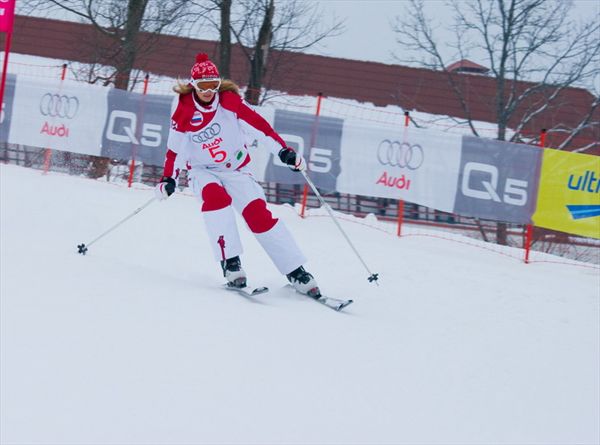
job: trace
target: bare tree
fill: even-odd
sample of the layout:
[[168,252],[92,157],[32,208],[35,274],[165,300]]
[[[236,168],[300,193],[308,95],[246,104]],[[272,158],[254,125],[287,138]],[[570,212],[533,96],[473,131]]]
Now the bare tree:
[[[142,74],[134,69],[137,58],[150,52],[156,41],[159,34],[172,30],[176,25],[180,28],[185,22],[185,12],[189,5],[185,0],[22,0],[20,11],[52,14],[57,10],[65,11],[77,17],[86,24],[91,24],[96,32],[94,38],[88,42],[79,42],[88,47],[84,50],[91,63],[81,65],[77,74],[91,83],[101,82],[105,85],[114,84],[116,88],[125,90],[133,88]],[[93,157],[89,175],[93,177],[100,177],[107,174],[109,159]]]
[[266,70],[266,65],[268,54],[271,44],[273,25],[273,19],[275,8],[274,0],[269,0],[265,5],[264,13],[262,17],[262,21],[250,60],[250,74],[245,97],[248,102],[252,104],[258,104],[263,80],[263,76]]
[[[114,84],[116,88],[125,89],[131,88],[135,83],[135,76],[132,80],[132,72],[137,58],[150,51],[158,35],[173,29],[175,25],[180,26],[189,4],[184,0],[66,0],[22,0],[21,11],[46,11],[50,13],[57,10],[62,10],[80,18],[80,20],[93,26],[97,33],[93,42],[86,42],[89,46],[88,52],[92,57],[92,62],[82,74],[92,83],[99,81],[106,85]],[[141,32],[147,33],[141,38]]]
[[220,13],[220,25],[219,29],[220,33],[219,58],[219,69],[223,78],[230,78],[231,44],[231,12],[232,0],[217,0],[221,3],[219,5]]
[[231,23],[231,30],[249,63],[250,69],[248,80],[248,85],[245,96],[250,103],[258,104],[260,100],[261,89],[265,86],[265,76],[268,65],[272,70],[271,76],[276,75],[275,71],[281,68],[279,62],[284,51],[301,51],[314,47],[327,38],[339,35],[343,30],[343,22],[333,18],[331,23],[324,25],[322,11],[318,4],[304,0],[240,0],[236,2],[235,17]]
[[[565,89],[575,86],[589,85],[600,74],[600,23],[595,16],[585,23],[578,24],[568,19],[572,1],[540,0],[475,0],[463,1],[453,0],[448,2],[454,13],[454,22],[450,29],[455,38],[446,45],[453,50],[455,58],[464,59],[474,54],[486,61],[494,80],[496,89],[493,106],[495,110],[498,140],[522,141],[524,128],[536,117],[554,107],[560,106]],[[478,136],[472,117],[473,113],[465,85],[465,76],[448,71],[449,61],[442,56],[446,48],[440,46],[435,29],[425,11],[423,0],[410,0],[405,15],[397,18],[394,28],[397,34],[397,40],[403,49],[418,56],[397,59],[445,72],[450,88],[462,107],[466,119],[474,135]],[[600,125],[593,117],[599,103],[592,97],[587,115],[583,116],[579,124],[571,128],[553,128],[548,131],[565,131],[567,135],[560,148],[566,147],[582,131]],[[499,224],[497,238],[498,243],[506,244],[506,224]],[[512,135],[507,138],[507,130],[513,129]]]
[[[188,13],[190,21],[194,23],[186,32],[192,37],[199,34],[205,35],[209,34],[211,38],[218,39],[219,43],[218,48],[218,59],[217,64],[220,75],[224,78],[231,78],[231,70],[230,68],[232,47],[231,36],[231,27],[233,0],[189,0],[189,9]],[[200,21],[196,20],[200,17]],[[207,26],[209,31],[207,34]]]
[[[561,94],[569,87],[585,85],[600,74],[600,24],[595,17],[586,23],[578,25],[568,19],[572,3],[568,1],[542,0],[482,0],[460,1],[454,0],[449,2],[455,14],[455,22],[452,27],[455,39],[447,45],[456,51],[456,56],[463,59],[475,52],[486,60],[496,84],[495,106],[499,140],[505,140],[509,122],[517,122],[510,140],[517,141],[522,135],[522,130],[534,118],[558,103]],[[461,84],[460,75],[449,72],[446,68],[449,64],[442,55],[443,51],[424,9],[424,3],[420,0],[410,0],[409,14],[397,19],[394,29],[403,48],[426,55],[427,60],[411,58],[404,61],[417,62],[428,68],[443,70],[453,91],[460,102],[474,134],[478,134],[472,123],[469,101]],[[592,122],[590,118],[572,130],[579,132],[599,123]],[[598,105],[597,100],[589,105],[592,112]],[[571,133],[571,140],[577,133]]]
[[[174,22],[177,26],[176,35],[186,35],[193,37],[200,34],[205,38],[219,39],[217,63],[221,77],[232,78],[231,62],[234,42],[247,60],[249,69],[247,78],[246,99],[254,105],[268,96],[260,93],[269,89],[269,79],[273,79],[290,66],[284,66],[285,51],[302,51],[316,46],[327,38],[336,36],[343,32],[343,22],[334,17],[326,24],[321,6],[311,0],[178,0],[176,4],[185,3],[185,19],[180,19]],[[42,2],[45,0],[23,0],[30,2]],[[242,84],[245,79],[234,79]],[[82,2],[95,0],[70,0]],[[216,59],[217,54],[211,54]],[[50,0],[56,2],[60,0]]]

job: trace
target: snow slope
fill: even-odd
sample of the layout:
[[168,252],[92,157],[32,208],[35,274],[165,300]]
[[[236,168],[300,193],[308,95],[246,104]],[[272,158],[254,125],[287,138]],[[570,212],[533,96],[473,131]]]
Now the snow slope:
[[524,264],[502,255],[447,240],[422,237],[399,238],[342,220],[342,225],[371,269],[381,275],[380,287],[366,282],[367,274],[332,222],[326,218],[300,218],[291,206],[270,206],[275,214],[286,221],[310,259],[307,268],[314,273],[323,291],[331,296],[355,298],[355,303],[339,314],[284,288],[285,282],[246,228],[241,232],[247,250],[241,260],[255,285],[268,285],[272,291],[253,302],[219,288],[223,280],[209,250],[197,201],[183,193],[152,205],[91,247],[87,257],[76,254],[76,245],[94,238],[153,196],[148,188],[127,189],[113,184],[1,165],[1,357],[1,443],[6,444],[190,444],[194,443],[261,444],[492,444],[591,444],[600,442],[600,359],[599,272],[592,269],[548,263]]

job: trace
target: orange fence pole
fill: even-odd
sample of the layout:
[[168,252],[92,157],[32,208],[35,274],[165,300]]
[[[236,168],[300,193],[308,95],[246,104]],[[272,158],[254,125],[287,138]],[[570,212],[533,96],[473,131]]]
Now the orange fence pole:
[[307,203],[308,191],[308,185],[305,184],[303,191],[302,199],[301,204],[301,210],[300,215],[303,219],[305,216],[305,211]]
[[529,262],[530,250],[533,234],[533,227],[530,223],[526,226],[525,241],[525,263],[528,264]]
[[[526,227],[524,243],[525,255],[524,261],[527,265],[529,263],[529,259],[531,247],[533,236],[533,232],[534,226],[529,223]],[[541,149],[545,147],[547,131],[544,127],[540,133],[540,140],[539,145]]]
[[541,130],[540,137],[540,141],[539,146],[542,148],[544,148],[546,144],[545,143],[546,141],[547,131],[545,128]]
[[44,157],[44,161],[43,174],[47,174],[49,170],[51,162],[51,159],[52,151],[49,147],[45,149]]
[[[316,141],[316,136],[318,121],[318,117],[320,116],[320,112],[322,99],[322,93],[319,91],[317,99],[317,104],[315,116],[315,124],[313,127],[313,131],[311,137],[311,144],[308,150],[311,150]],[[307,203],[309,185],[305,184],[304,186],[302,199],[300,216],[303,218],[305,217],[305,211]]]
[[398,217],[397,236],[400,237],[401,235],[401,230],[403,221],[404,209],[404,201],[399,199],[398,204]]
[[[401,231],[403,222],[404,208],[404,201],[399,199],[398,203],[398,207],[397,230],[397,236],[400,237],[401,235]],[[409,125],[409,111],[405,111],[404,114],[405,118],[404,120],[404,124],[405,130]]]
[[[43,174],[47,174],[50,168],[51,164],[52,149],[48,148],[46,148],[44,154],[44,161]],[[60,77],[61,83],[65,80],[66,77],[67,63],[63,63]]]

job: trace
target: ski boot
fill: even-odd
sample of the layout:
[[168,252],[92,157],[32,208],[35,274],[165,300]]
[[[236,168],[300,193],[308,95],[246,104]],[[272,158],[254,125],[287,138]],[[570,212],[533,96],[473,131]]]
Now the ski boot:
[[221,265],[223,270],[224,276],[227,280],[227,284],[229,287],[242,288],[246,287],[247,283],[247,280],[245,272],[241,266],[241,262],[239,256],[235,256],[237,257],[230,258],[224,261],[221,261]]
[[304,294],[313,298],[318,299],[321,297],[321,294],[316,281],[313,276],[309,273],[301,266],[286,275],[287,279],[298,292]]

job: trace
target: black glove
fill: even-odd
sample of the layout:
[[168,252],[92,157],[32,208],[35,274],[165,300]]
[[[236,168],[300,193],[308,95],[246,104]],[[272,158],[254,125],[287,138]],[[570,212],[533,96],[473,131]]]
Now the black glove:
[[301,171],[305,169],[305,163],[302,157],[298,155],[293,149],[285,147],[281,149],[278,154],[281,161],[285,164],[289,166],[295,171]]
[[289,165],[294,166],[296,162],[296,153],[293,149],[289,148],[285,147],[287,148],[283,148],[279,151],[278,155],[281,161],[285,164]]
[[175,180],[170,177],[163,177],[156,187],[155,192],[157,199],[162,200],[167,198],[175,192],[176,184]]

